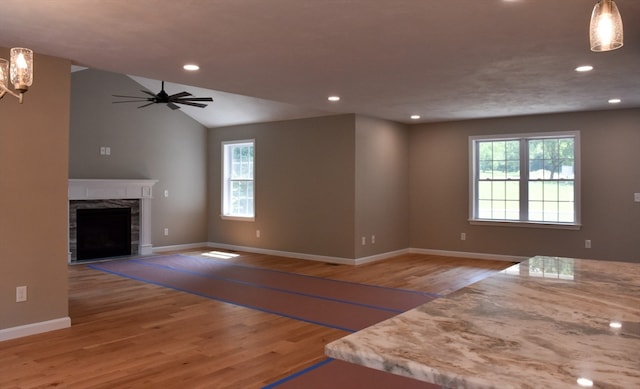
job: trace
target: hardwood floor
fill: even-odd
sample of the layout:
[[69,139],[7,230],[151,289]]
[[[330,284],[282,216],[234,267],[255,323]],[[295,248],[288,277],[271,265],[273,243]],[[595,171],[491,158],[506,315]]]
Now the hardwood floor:
[[[225,303],[93,270],[84,265],[69,266],[69,308],[73,327],[0,343],[0,388],[255,388],[262,387],[325,359],[324,344],[348,334],[342,331]],[[409,254],[386,260],[358,266],[338,265],[264,255],[240,253],[238,257],[226,259],[230,261],[320,277],[446,294],[488,276],[509,266],[508,262]],[[191,255],[206,254],[211,248],[187,253]]]

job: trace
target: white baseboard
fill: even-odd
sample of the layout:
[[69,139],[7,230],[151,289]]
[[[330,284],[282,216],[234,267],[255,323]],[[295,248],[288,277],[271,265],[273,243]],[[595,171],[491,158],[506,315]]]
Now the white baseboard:
[[158,252],[203,247],[218,248],[222,249],[253,253],[279,256],[284,257],[325,262],[330,263],[354,265],[359,265],[373,262],[404,254],[410,253],[467,258],[513,262],[521,262],[530,258],[529,257],[494,254],[454,251],[414,248],[410,248],[358,258],[348,258],[316,255],[312,254],[292,252],[226,244],[222,243],[209,242],[204,243],[170,246],[159,248],[154,248],[154,252]]
[[301,259],[317,261],[340,264],[356,265],[356,259],[337,257],[324,256],[311,254],[299,253],[275,250],[258,248],[254,247],[232,245],[220,243],[208,242],[207,247],[254,253],[272,255],[284,257]]
[[170,251],[182,250],[195,249],[205,247],[210,247],[208,243],[204,242],[199,243],[195,243],[175,245],[165,246],[153,247],[153,253],[160,253]]
[[491,260],[495,260],[513,262],[521,262],[530,258],[528,257],[506,255],[492,254],[482,253],[466,252],[454,251],[440,250],[428,249],[410,248],[409,253],[425,254],[429,255],[446,256],[465,258],[469,258]]
[[397,256],[410,253],[410,249],[403,249],[390,252],[378,254],[371,256],[359,258],[355,259],[355,265],[359,265],[363,264],[370,263]]
[[8,340],[51,331],[71,327],[71,321],[70,317],[65,317],[36,323],[32,323],[24,325],[0,330],[0,341]]

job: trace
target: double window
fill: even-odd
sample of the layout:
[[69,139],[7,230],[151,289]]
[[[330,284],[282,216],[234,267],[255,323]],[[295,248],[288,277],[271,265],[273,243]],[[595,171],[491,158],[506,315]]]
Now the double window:
[[580,192],[579,173],[579,132],[563,132],[542,134],[525,134],[510,136],[470,137],[470,175],[471,179],[470,210],[470,220],[478,222],[513,222],[559,226],[577,228],[580,222],[579,205]]
[[254,152],[255,140],[241,140],[243,141],[222,142],[222,154],[223,158],[222,165],[223,169],[222,176],[222,218],[253,220],[255,215],[254,206]]

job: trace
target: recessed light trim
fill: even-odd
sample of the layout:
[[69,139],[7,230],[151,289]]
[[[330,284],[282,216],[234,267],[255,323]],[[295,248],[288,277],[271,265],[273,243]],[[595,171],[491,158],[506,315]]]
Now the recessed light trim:
[[340,101],[340,98],[341,97],[333,95],[335,96],[329,96],[328,99],[329,101],[334,102]]
[[199,66],[195,64],[185,64],[183,67],[184,70],[191,71],[195,71],[199,70]]
[[575,71],[580,72],[587,72],[593,70],[593,66],[589,65],[583,65],[575,68]]
[[622,100],[618,98],[611,98],[613,99],[609,99],[608,102],[610,104],[616,104],[621,103]]

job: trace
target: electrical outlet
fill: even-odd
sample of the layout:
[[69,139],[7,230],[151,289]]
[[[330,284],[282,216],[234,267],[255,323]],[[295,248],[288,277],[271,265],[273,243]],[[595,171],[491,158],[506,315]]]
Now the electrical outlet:
[[371,244],[375,244],[375,239],[376,239],[375,235],[372,235],[371,238]]
[[361,243],[363,246],[366,245],[366,237],[363,236],[361,239]]
[[462,241],[466,240],[466,233],[462,232],[460,235],[460,240],[462,240]]
[[586,248],[590,249],[591,247],[591,240],[585,240],[585,248]]
[[257,230],[256,231],[256,238],[260,238],[261,237],[261,233],[259,229]]
[[23,302],[27,301],[27,286],[20,286],[16,287],[16,302]]
[[164,228],[164,236],[168,236],[169,234],[169,230],[168,228]]
[[169,192],[168,190],[164,190],[164,196],[165,198],[169,197]]

